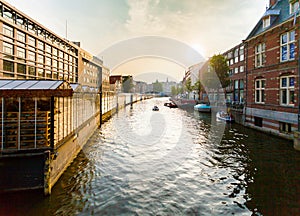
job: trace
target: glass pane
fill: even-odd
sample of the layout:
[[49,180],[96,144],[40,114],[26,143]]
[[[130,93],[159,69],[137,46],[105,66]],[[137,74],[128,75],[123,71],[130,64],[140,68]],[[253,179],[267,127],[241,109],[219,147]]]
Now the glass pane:
[[281,44],[286,44],[287,42],[287,32],[285,35],[284,33],[281,37]]
[[290,37],[289,36],[289,41],[294,41],[295,39],[295,31],[291,31],[289,35]]
[[256,66],[260,66],[261,64],[260,56],[262,56],[260,54],[256,56]]
[[260,88],[260,81],[256,81],[256,88]]
[[287,46],[282,46],[281,49],[281,59],[282,61],[286,61],[287,59]]
[[295,78],[294,77],[290,77],[289,80],[289,86],[292,87],[294,86],[294,82]]
[[236,80],[234,82],[234,89],[238,89],[239,87],[239,82],[240,81]]
[[244,89],[244,81],[242,80],[240,80],[240,89]]
[[260,102],[260,90],[256,90],[256,102]]
[[287,91],[286,90],[282,90],[281,93],[281,103],[283,104],[287,104]]
[[282,78],[281,81],[281,87],[287,87],[287,78]]
[[20,133],[21,134],[20,139],[20,143],[21,149],[32,148],[34,148],[35,144],[35,100],[32,98],[22,98],[21,101],[21,106]]
[[260,50],[265,51],[265,43],[262,43],[262,49]]
[[264,102],[265,101],[264,90],[261,90],[261,102]]
[[17,149],[18,147],[18,128],[19,108],[19,102],[17,98],[5,98],[4,104],[5,104],[6,109],[4,115],[4,128],[3,133],[4,137],[4,141],[3,145],[4,149]]
[[295,57],[295,44],[293,43],[291,44],[289,44],[289,48],[290,52],[289,55],[289,59],[294,59]]

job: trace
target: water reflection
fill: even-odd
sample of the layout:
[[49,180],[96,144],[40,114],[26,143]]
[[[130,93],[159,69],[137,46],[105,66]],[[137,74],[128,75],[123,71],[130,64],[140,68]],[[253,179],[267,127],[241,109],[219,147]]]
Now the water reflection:
[[[216,123],[214,117],[209,114],[163,107],[164,99],[158,99],[135,104],[132,109],[128,108],[122,110],[98,130],[53,189],[52,195],[46,198],[38,194],[33,193],[29,195],[19,193],[1,198],[0,215],[48,215],[117,215],[121,214],[134,215],[175,215],[180,214],[203,215],[300,215],[300,187],[300,153],[294,150],[291,142],[248,129],[236,124]],[[160,113],[152,113],[152,104],[160,104]],[[221,127],[225,128],[220,141],[219,133]]]

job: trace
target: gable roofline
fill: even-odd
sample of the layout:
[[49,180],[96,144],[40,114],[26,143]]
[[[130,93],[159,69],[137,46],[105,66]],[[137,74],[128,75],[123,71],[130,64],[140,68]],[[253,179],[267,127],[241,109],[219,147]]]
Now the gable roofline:
[[[245,40],[248,40],[253,37],[260,34],[268,31],[271,29],[284,23],[291,18],[295,16],[295,13],[294,14],[290,14],[289,5],[290,4],[289,0],[277,0],[275,4],[268,8],[261,18],[259,20],[248,36],[247,36]],[[269,27],[263,28],[263,19],[268,16],[271,18],[270,22],[271,22]]]

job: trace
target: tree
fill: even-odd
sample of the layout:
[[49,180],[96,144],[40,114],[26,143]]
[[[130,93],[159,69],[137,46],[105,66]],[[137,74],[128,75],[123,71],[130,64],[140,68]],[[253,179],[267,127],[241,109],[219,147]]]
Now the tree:
[[153,91],[159,92],[163,92],[163,88],[162,83],[158,82],[158,81],[157,79],[155,83],[153,83]]
[[218,77],[221,84],[222,88],[224,88],[228,86],[230,82],[229,77],[228,70],[229,72],[229,67],[227,64],[226,58],[223,55],[219,54],[218,55],[214,55],[210,60],[209,63],[210,67],[211,67]]
[[186,80],[185,87],[188,92],[191,92],[193,90],[193,86],[191,84],[191,78],[189,78]]
[[123,84],[122,82],[122,88],[124,93],[130,93],[133,87],[133,81],[132,76],[123,76],[122,79]]

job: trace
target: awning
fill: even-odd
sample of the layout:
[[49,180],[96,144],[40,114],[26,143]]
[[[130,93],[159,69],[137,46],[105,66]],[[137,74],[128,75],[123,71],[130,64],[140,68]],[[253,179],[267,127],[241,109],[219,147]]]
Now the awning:
[[13,80],[3,79],[1,80],[0,81],[0,97],[52,97],[50,96],[59,97],[65,97],[72,96],[73,94],[73,90],[68,82],[61,80]]

